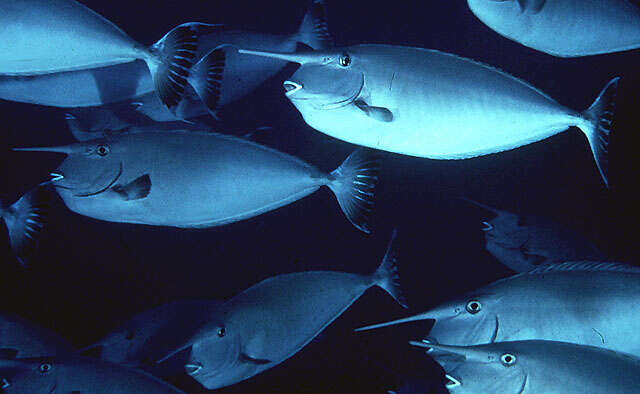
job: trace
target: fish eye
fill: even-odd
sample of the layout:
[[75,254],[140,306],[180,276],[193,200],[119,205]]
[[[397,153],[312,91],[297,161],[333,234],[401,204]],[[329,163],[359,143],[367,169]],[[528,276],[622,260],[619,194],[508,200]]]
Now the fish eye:
[[46,373],[50,371],[52,367],[51,364],[47,363],[42,363],[39,367],[40,372],[42,373]]
[[220,337],[224,337],[226,335],[226,331],[224,327],[220,327],[217,332],[217,335]]
[[110,150],[109,146],[105,145],[98,145],[96,149],[96,153],[99,155],[104,157],[105,156],[110,152]]
[[345,53],[340,56],[339,61],[340,66],[345,67],[351,66],[350,65],[352,60],[351,60],[350,56],[346,53]]
[[512,354],[508,353],[506,353],[502,355],[500,359],[503,365],[508,367],[514,365],[516,362],[516,356]]
[[472,300],[467,303],[466,308],[467,311],[472,314],[475,314],[481,311],[482,307],[480,302],[476,300]]

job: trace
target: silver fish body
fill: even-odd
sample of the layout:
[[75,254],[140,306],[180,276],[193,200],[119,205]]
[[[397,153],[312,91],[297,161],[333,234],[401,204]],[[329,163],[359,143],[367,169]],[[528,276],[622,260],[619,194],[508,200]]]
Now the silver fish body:
[[63,178],[55,182],[56,189],[69,209],[83,215],[106,221],[177,227],[213,227],[249,218],[291,203],[312,193],[322,186],[327,186],[337,195],[340,207],[354,225],[364,231],[369,231],[366,224],[376,179],[377,164],[362,151],[355,152],[333,173],[325,173],[294,157],[244,139],[212,133],[165,132],[127,133],[55,148],[27,148],[22,150],[51,151],[65,153],[68,157],[55,172]]
[[205,323],[210,323],[221,302],[206,300],[179,300],[137,314],[101,339],[84,350],[98,349],[101,360],[129,366],[140,367],[145,362],[156,360],[173,351],[173,347],[178,345],[175,341],[180,341],[195,334]]
[[[94,66],[90,69],[76,69],[72,71],[51,73],[44,75],[22,72],[20,77],[4,75],[0,70],[0,99],[67,108],[77,107],[98,106],[132,100],[153,93],[155,89],[153,78],[145,62],[131,59],[125,63],[101,67]],[[194,54],[194,63],[201,61],[210,51],[223,44],[256,47],[264,50],[281,51],[294,51],[299,42],[317,49],[329,45],[330,39],[327,32],[322,0],[315,0],[297,31],[289,35],[280,35],[228,29],[221,25],[210,25],[197,36],[197,48]],[[283,69],[287,62],[267,59],[250,61],[241,56],[230,56],[226,61],[225,71],[221,82],[223,87],[217,104],[221,106],[241,98]],[[40,27],[49,34],[60,38],[61,45],[69,41],[79,46],[87,43],[77,41],[74,31],[68,32],[75,40],[64,35],[59,36],[53,27]],[[42,1],[39,7],[46,8],[47,1]],[[92,11],[84,9],[93,17],[97,17]],[[190,82],[197,85],[198,81],[191,78]],[[147,111],[147,106],[142,106],[140,111]],[[72,62],[72,58],[67,57],[65,61]],[[103,17],[98,18],[110,25]],[[179,116],[181,120],[190,116]],[[150,116],[156,120],[161,121],[158,117]],[[317,26],[325,26],[324,30]]]
[[71,0],[6,0],[0,6],[0,22],[3,27],[0,37],[0,75],[32,75],[91,68],[129,62],[143,56],[140,46],[115,25],[78,2]]
[[[459,357],[459,362],[451,364],[443,362],[448,382],[446,386],[451,394],[476,394],[497,393],[512,394],[545,393],[563,394],[578,393],[602,394],[609,393],[634,393],[640,385],[640,359],[621,353],[599,348],[562,342],[532,340],[494,343],[485,345],[465,346],[431,345],[418,342],[411,343],[423,347],[430,347]],[[450,357],[443,355],[434,357],[439,363],[444,358],[447,362]]]
[[59,336],[18,317],[4,314],[0,315],[0,350],[14,352],[16,357],[23,358],[52,356],[69,354],[74,352],[72,346]]
[[[132,39],[114,24],[75,0],[6,0],[0,6],[0,22],[3,28],[0,32],[0,76],[34,76],[93,69],[143,60],[146,64],[155,90],[164,104],[172,111],[180,102],[186,88],[197,49],[198,35],[209,30],[210,25],[195,23],[187,23],[176,27],[151,47],[145,47]],[[65,92],[65,81],[86,86],[87,91],[78,95],[75,99],[96,101],[94,85],[90,79],[96,76],[87,72],[62,76],[28,79],[27,83],[34,87],[42,87],[43,93],[34,88],[33,95],[25,94],[21,81],[3,80],[2,85],[12,85],[17,92],[10,93],[8,97],[34,102],[33,96],[44,95],[43,100],[58,100],[69,106],[70,98],[62,99],[58,97]],[[131,75],[133,82],[137,84],[139,75]],[[128,86],[130,93],[137,88],[136,84]],[[208,82],[202,81],[203,85],[209,86]]]
[[591,108],[581,113],[565,107],[529,84],[497,69],[468,59],[434,50],[386,45],[358,45],[329,51],[288,54],[240,49],[244,54],[290,60],[302,65],[284,85],[288,97],[311,127],[331,136],[356,144],[408,155],[436,159],[463,159],[512,149],[541,140],[566,130],[570,126],[578,126],[588,138],[598,166],[606,182],[608,169],[606,154],[617,78],[608,84]]
[[435,343],[464,346],[516,340],[547,340],[567,342],[604,348],[640,356],[640,323],[636,317],[640,310],[640,268],[614,263],[581,262],[539,267],[530,272],[516,275],[496,282],[471,292],[460,298],[443,304],[431,310],[408,318],[367,327],[357,330],[369,329],[418,320],[436,319],[428,338]]
[[495,217],[484,221],[482,229],[484,233],[486,250],[507,267],[517,272],[528,272],[541,265],[554,265],[569,261],[606,261],[606,255],[579,233],[571,229],[544,217],[529,215],[521,215],[487,206],[471,200],[466,200],[491,212]]
[[469,9],[486,25],[503,36],[531,48],[560,57],[575,57],[602,54],[640,48],[640,11],[637,6],[626,0],[516,0],[501,1],[487,0],[468,0]]
[[0,378],[2,382],[2,388],[6,394],[45,393],[70,393],[74,392],[91,393],[111,393],[126,394],[143,393],[176,394],[183,392],[158,379],[144,372],[89,358],[73,357],[47,357],[43,358],[9,359],[0,359]]
[[269,278],[253,286],[231,299],[222,306],[218,321],[204,328],[183,346],[191,348],[191,360],[186,372],[208,389],[212,389],[230,385],[249,378],[279,364],[299,351],[348,308],[369,288],[379,286],[391,295],[399,303],[404,306],[398,283],[394,252],[390,243],[386,254],[378,269],[371,275],[363,275],[340,272],[307,272],[284,274]]
[[98,106],[135,98],[155,91],[153,82],[147,66],[142,60],[127,63],[84,70],[69,71],[42,75],[22,76],[0,76],[0,98],[6,100],[51,106],[72,108],[90,106]]

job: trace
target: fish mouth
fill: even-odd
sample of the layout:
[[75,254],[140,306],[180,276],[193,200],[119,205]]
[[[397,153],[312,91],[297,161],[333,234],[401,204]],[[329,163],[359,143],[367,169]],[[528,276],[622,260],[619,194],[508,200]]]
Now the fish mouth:
[[102,193],[106,191],[114,185],[119,179],[122,174],[123,170],[123,165],[120,161],[119,170],[117,174],[113,180],[105,187],[97,191],[88,193],[80,193],[73,195],[76,197],[86,197],[95,196]]
[[361,74],[362,80],[359,87],[353,95],[343,100],[328,104],[324,104],[319,107],[322,109],[329,110],[343,107],[348,105],[354,102],[361,94],[364,87],[364,74]]
[[288,97],[294,94],[298,91],[302,89],[303,87],[302,85],[292,81],[286,80],[283,84],[283,86],[285,90],[285,95]]
[[461,380],[456,378],[453,376],[449,374],[445,374],[446,381],[445,386],[446,388],[450,390],[460,386],[462,386],[462,384]]

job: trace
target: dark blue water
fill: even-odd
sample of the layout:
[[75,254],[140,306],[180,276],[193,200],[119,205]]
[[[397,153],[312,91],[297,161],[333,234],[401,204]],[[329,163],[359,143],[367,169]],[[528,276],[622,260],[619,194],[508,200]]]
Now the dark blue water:
[[[617,261],[638,262],[636,191],[638,181],[637,108],[640,79],[640,51],[576,59],[559,59],[527,49],[492,32],[472,15],[464,1],[405,1],[385,2],[328,0],[329,26],[337,44],[380,43],[434,48],[489,63],[531,83],[564,104],[579,111],[589,106],[602,87],[614,76],[622,76],[610,152],[610,191],[603,187],[584,135],[576,129],[513,151],[462,161],[436,161],[381,153],[382,169],[371,236],[361,233],[346,221],[331,193],[326,189],[276,211],[232,225],[204,230],[183,230],[101,222],[69,212],[59,199],[53,202],[51,218],[28,270],[15,264],[4,241],[0,279],[0,310],[16,313],[64,336],[79,348],[96,340],[135,313],[176,299],[197,297],[226,299],[269,276],[295,271],[330,270],[367,273],[378,267],[393,227],[399,230],[400,274],[411,309],[405,312],[380,290],[370,290],[308,347],[281,365],[240,384],[219,391],[228,393],[291,392],[375,393],[407,385],[419,392],[438,392],[441,370],[422,353],[406,343],[427,334],[428,322],[357,334],[351,331],[356,327],[425,310],[448,298],[511,274],[485,251],[480,224],[486,213],[456,198],[464,196],[510,211],[547,216],[580,232]],[[307,2],[238,0],[226,2],[136,0],[132,1],[93,1],[82,1],[143,43],[153,43],[178,23],[190,21],[221,23],[244,29],[288,34],[296,29],[306,9]],[[355,147],[310,129],[282,93],[282,80],[296,68],[292,67],[247,98],[223,110],[220,130],[239,135],[258,126],[272,126],[274,130],[258,133],[256,141],[294,155],[325,170],[333,170]],[[11,147],[71,143],[61,110],[0,101],[3,129],[0,135],[0,191],[11,201],[38,183],[62,160],[59,156],[13,153]],[[174,377],[170,381],[189,393],[205,391],[187,377]]]

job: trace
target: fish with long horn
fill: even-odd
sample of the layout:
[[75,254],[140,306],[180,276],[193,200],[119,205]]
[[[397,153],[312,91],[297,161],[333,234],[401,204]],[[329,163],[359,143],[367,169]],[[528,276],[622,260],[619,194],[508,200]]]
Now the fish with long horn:
[[606,85],[591,107],[581,112],[567,108],[526,82],[485,64],[440,51],[400,46],[367,44],[306,53],[277,53],[239,48],[241,54],[286,60],[302,65],[284,84],[285,93],[311,127],[328,135],[351,143],[406,155],[435,159],[465,159],[513,149],[542,140],[566,130],[572,126],[578,127],[586,136],[603,180],[608,186],[608,144],[612,127],[614,102],[619,79],[615,77]]
[[69,209],[83,215],[105,221],[191,228],[202,228],[218,226],[250,218],[289,204],[313,193],[321,187],[326,186],[333,191],[343,212],[355,227],[365,232],[370,232],[368,220],[373,208],[373,199],[379,165],[376,159],[364,150],[355,151],[334,171],[326,173],[296,158],[245,139],[213,133],[176,130],[119,134],[57,147],[15,148],[19,151],[48,152],[62,153],[68,156],[52,174],[56,181],[52,184]]
[[[622,353],[590,346],[585,346],[555,341],[532,340],[504,342],[473,346],[456,346],[410,341],[411,345],[422,348],[437,350],[440,355],[433,357],[437,362],[442,363],[445,371],[446,387],[450,393],[471,394],[502,393],[506,394],[545,393],[570,394],[577,393],[635,393],[640,385],[640,359]],[[457,363],[449,363],[450,355],[459,356]]]
[[569,262],[561,264],[539,267],[531,271],[497,281],[458,298],[444,303],[431,310],[398,320],[357,328],[357,332],[424,320],[436,320],[427,337],[431,343],[464,346],[519,340],[552,340],[599,347],[627,353],[640,357],[640,322],[636,317],[640,310],[640,268],[624,264],[601,262]]

